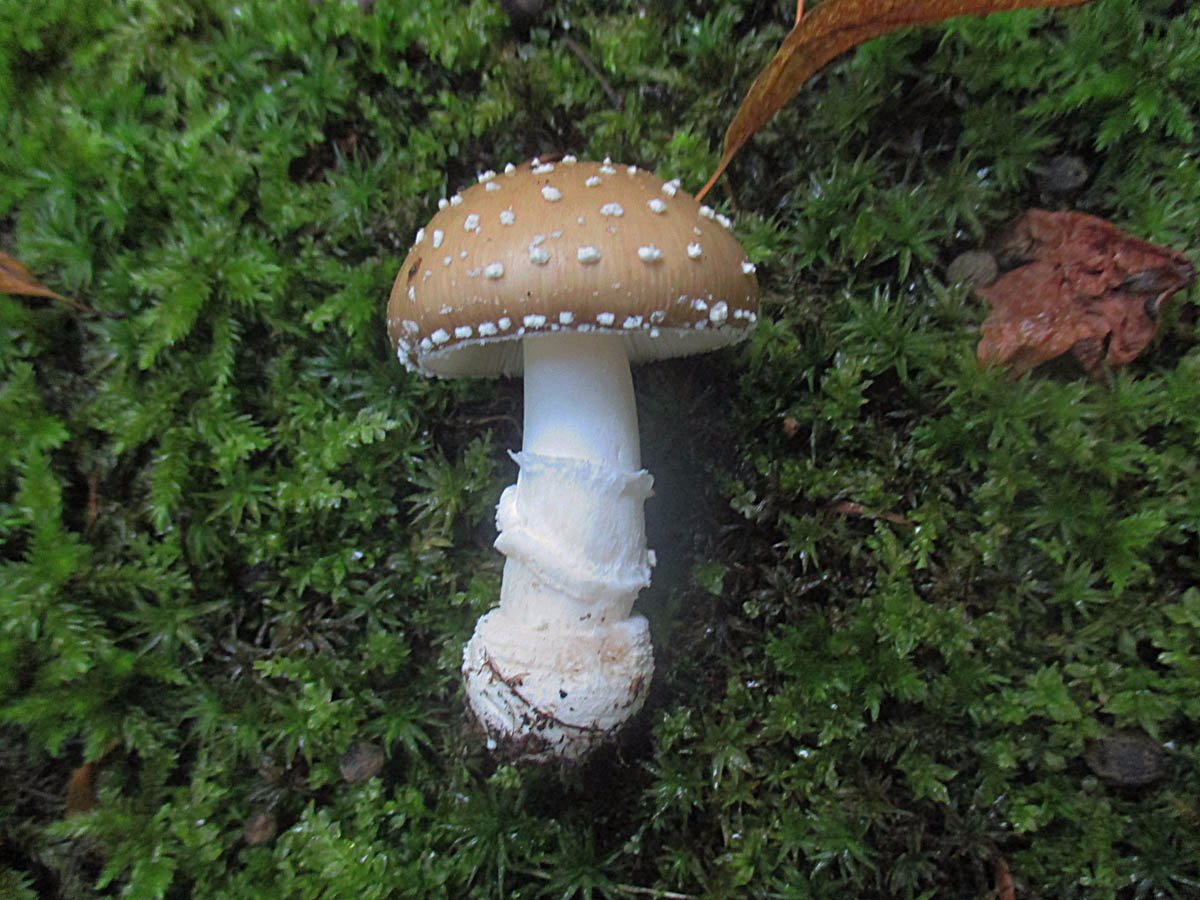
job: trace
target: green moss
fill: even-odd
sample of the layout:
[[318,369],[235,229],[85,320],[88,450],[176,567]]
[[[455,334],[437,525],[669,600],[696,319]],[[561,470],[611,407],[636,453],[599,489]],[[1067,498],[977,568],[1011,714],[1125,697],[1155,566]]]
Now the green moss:
[[[648,515],[659,572],[640,602],[653,624],[659,663],[650,707],[622,743],[578,771],[519,770],[490,760],[464,720],[458,671],[462,642],[499,590],[490,511],[515,470],[504,450],[519,443],[517,386],[421,381],[396,365],[382,332],[383,302],[412,234],[443,194],[514,157],[559,149],[629,160],[700,186],[741,93],[786,32],[789,4],[556,3],[526,37],[513,33],[497,3],[347,3],[0,3],[0,247],[108,316],[83,318],[41,301],[0,297],[0,845],[0,895],[57,897],[665,896],[988,897],[1003,859],[1022,897],[1193,897],[1200,889],[1200,377],[1195,288],[1165,314],[1160,336],[1139,361],[1099,384],[1065,364],[1014,381],[973,361],[982,304],[943,282],[946,263],[1044,196],[1039,177],[1052,154],[1082,157],[1091,177],[1067,202],[1197,258],[1200,17],[1183,3],[1099,0],[1079,10],[964,20],[875,42],[828,69],[745,149],[713,201],[732,212],[766,289],[764,320],[740,350],[638,372],[646,463],[659,481]],[[1138,789],[1105,783],[1083,761],[1089,740],[1136,728],[1167,747],[1167,774]],[[95,811],[66,818],[60,797],[74,767],[102,756]],[[385,747],[383,771],[361,785],[343,781],[338,759],[357,740]],[[272,841],[249,843],[243,824],[268,810],[280,829]],[[564,41],[568,35],[595,61],[619,107]]]

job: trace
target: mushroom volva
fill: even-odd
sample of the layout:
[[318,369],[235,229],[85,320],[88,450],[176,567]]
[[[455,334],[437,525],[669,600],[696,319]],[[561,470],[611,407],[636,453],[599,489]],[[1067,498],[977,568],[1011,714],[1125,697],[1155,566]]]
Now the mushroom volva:
[[758,314],[754,267],[730,233],[728,219],[699,204],[678,186],[634,166],[586,162],[567,156],[483,173],[476,184],[446,201],[417,237],[392,288],[387,317],[388,332],[400,361],[417,373],[444,377],[524,375],[524,430],[517,482],[504,491],[497,510],[497,549],[506,556],[499,605],[480,619],[463,655],[467,704],[488,735],[488,743],[529,759],[578,759],[609,737],[642,707],[654,669],[648,621],[631,611],[638,593],[649,584],[655,555],[645,545],[644,506],[653,478],[642,468],[630,364],[712,350],[746,337]]

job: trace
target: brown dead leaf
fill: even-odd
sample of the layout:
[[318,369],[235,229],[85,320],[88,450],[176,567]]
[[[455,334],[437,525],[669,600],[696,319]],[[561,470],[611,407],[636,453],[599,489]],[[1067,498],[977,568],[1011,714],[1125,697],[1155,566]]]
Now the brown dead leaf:
[[1016,376],[1070,350],[1090,373],[1096,374],[1104,363],[1115,368],[1133,361],[1154,337],[1161,305],[1174,293],[1190,284],[1196,273],[1183,254],[1137,239],[1099,218],[1082,213],[1030,210],[1010,227],[1000,252],[1025,263],[1001,276],[993,285],[977,290],[992,309],[983,326],[978,352],[979,363],[1003,365]]
[[752,84],[725,135],[722,156],[713,175],[697,195],[700,200],[710,189],[742,146],[793,97],[807,81],[834,58],[864,42],[907,27],[934,23],[964,15],[980,15],[1026,8],[1065,7],[1079,5],[1089,0],[829,0],[806,13],[801,2],[798,6],[797,22],[778,51]]
[[39,283],[22,263],[0,251],[0,293],[42,297],[62,302],[80,311],[92,313],[96,312],[83,303],[63,296]]

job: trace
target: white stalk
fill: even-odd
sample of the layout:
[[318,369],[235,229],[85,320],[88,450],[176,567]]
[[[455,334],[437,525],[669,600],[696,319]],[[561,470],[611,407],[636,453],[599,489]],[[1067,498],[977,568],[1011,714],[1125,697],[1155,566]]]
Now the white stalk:
[[499,607],[481,618],[463,654],[468,703],[494,743],[505,742],[525,758],[580,758],[642,707],[654,667],[647,620],[630,612],[639,591],[649,584],[652,556],[645,546],[644,503],[651,491],[652,477],[641,468],[635,403],[628,361],[620,334],[571,333],[527,337],[523,342],[525,382],[524,449],[514,457],[521,467],[517,483],[504,491],[497,510],[498,548],[506,557]]

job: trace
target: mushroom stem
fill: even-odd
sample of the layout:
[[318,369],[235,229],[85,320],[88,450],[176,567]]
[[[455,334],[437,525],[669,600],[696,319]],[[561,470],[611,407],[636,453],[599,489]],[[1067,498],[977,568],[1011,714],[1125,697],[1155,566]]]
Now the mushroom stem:
[[468,702],[492,741],[512,744],[525,758],[579,758],[633,715],[642,705],[654,666],[647,620],[630,614],[638,592],[649,584],[652,558],[645,541],[644,506],[653,480],[640,466],[636,410],[628,362],[621,335],[589,333],[534,337],[524,340],[525,398],[525,438],[522,452],[513,456],[522,467],[516,484],[505,490],[497,510],[497,548],[506,555],[500,606],[481,618],[463,656]]
[[535,335],[524,339],[524,450],[541,455],[580,459],[629,472],[641,469],[637,416],[630,369],[621,335],[609,333]]

